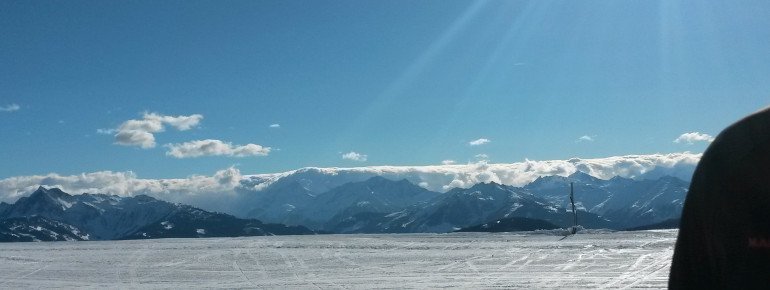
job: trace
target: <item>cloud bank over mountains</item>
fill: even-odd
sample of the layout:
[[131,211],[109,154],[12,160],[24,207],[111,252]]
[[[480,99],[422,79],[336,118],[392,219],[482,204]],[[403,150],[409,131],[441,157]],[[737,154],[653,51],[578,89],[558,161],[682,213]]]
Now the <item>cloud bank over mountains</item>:
[[159,198],[168,201],[197,205],[201,207],[224,209],[222,205],[227,204],[228,197],[235,197],[235,191],[242,177],[238,169],[232,167],[218,171],[211,176],[195,175],[177,179],[146,179],[140,178],[132,171],[124,172],[103,171],[74,175],[62,175],[54,173],[43,175],[21,176],[8,178],[0,180],[0,201],[10,203],[15,202],[18,198],[29,195],[36,190],[39,185],[49,188],[56,187],[73,194],[92,193],[99,193],[123,196],[133,196],[144,194]]
[[405,179],[426,189],[443,192],[456,187],[467,188],[482,182],[491,182],[522,187],[541,176],[557,175],[564,176],[580,171],[602,179],[609,179],[615,176],[639,179],[650,178],[654,179],[665,175],[670,175],[689,181],[696,165],[701,157],[700,153],[683,152],[679,153],[643,155],[632,155],[590,159],[573,158],[568,160],[555,160],[541,161],[527,160],[515,163],[499,163],[491,164],[484,161],[467,164],[453,164],[422,166],[375,166],[344,168],[306,168],[273,175],[246,176],[246,180],[241,185],[245,188],[260,189],[279,179],[294,179],[313,192],[319,193],[348,182],[365,180],[373,176],[380,176],[394,180]]
[[173,202],[182,202],[210,209],[222,210],[226,203],[238,196],[262,190],[278,180],[292,180],[297,181],[311,191],[319,193],[348,182],[362,181],[376,175],[395,180],[405,179],[426,189],[443,192],[456,187],[467,188],[481,182],[493,182],[516,186],[523,186],[541,176],[556,175],[567,176],[579,170],[602,179],[607,179],[617,176],[641,179],[672,175],[688,181],[702,154],[684,152],[682,153],[619,156],[603,158],[538,161],[528,160],[522,162],[503,164],[490,164],[483,162],[458,165],[454,164],[423,166],[378,166],[343,168],[305,168],[281,173],[244,175],[236,168],[232,167],[218,171],[211,176],[197,175],[174,179],[147,179],[138,177],[135,173],[104,171],[71,175],[50,174],[12,177],[0,180],[0,201],[12,202],[33,192],[38,186],[57,187],[74,194],[87,193],[100,193],[130,196],[145,194]]

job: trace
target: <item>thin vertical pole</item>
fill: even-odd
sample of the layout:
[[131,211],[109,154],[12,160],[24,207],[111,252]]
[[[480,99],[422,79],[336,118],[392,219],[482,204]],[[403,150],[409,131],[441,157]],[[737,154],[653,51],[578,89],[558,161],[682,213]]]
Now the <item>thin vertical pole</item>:
[[572,234],[575,234],[576,232],[576,228],[578,223],[577,218],[577,213],[575,208],[574,197],[574,187],[573,182],[570,182],[570,199],[572,207],[573,214],[574,220],[574,224],[572,230],[571,229]]

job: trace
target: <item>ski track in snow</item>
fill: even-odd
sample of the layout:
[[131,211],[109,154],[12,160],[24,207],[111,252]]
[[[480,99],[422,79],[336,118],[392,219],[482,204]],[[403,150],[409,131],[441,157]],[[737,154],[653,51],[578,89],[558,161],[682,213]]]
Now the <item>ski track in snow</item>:
[[559,242],[561,236],[519,233],[487,233],[286,236],[203,239],[175,239],[120,241],[13,243],[0,244],[0,288],[18,289],[59,287],[68,288],[223,288],[314,289],[407,288],[454,288],[608,289],[666,288],[670,263],[677,230],[660,230],[658,231],[581,233]]

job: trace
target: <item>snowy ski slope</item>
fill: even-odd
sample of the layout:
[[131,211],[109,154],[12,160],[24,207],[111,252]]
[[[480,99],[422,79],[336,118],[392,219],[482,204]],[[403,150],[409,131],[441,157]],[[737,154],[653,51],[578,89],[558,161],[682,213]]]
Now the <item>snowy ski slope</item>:
[[488,233],[286,236],[209,239],[175,239],[124,241],[23,243],[0,244],[0,289],[10,289],[60,287],[121,288],[280,288],[329,289],[352,288],[530,288],[537,289],[592,288],[665,288],[677,230],[658,231],[581,233],[560,241],[561,236],[533,233]]

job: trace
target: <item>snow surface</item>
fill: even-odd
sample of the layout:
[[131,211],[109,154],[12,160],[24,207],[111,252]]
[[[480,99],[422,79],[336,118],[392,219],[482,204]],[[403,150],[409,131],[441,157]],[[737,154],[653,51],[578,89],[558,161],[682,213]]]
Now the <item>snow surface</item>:
[[547,289],[576,288],[665,288],[677,230],[631,232],[587,232],[566,238],[542,233],[475,233],[364,235],[272,236],[267,237],[74,242],[24,243],[0,243],[0,288],[20,289],[58,287],[125,288],[332,288],[519,288]]

